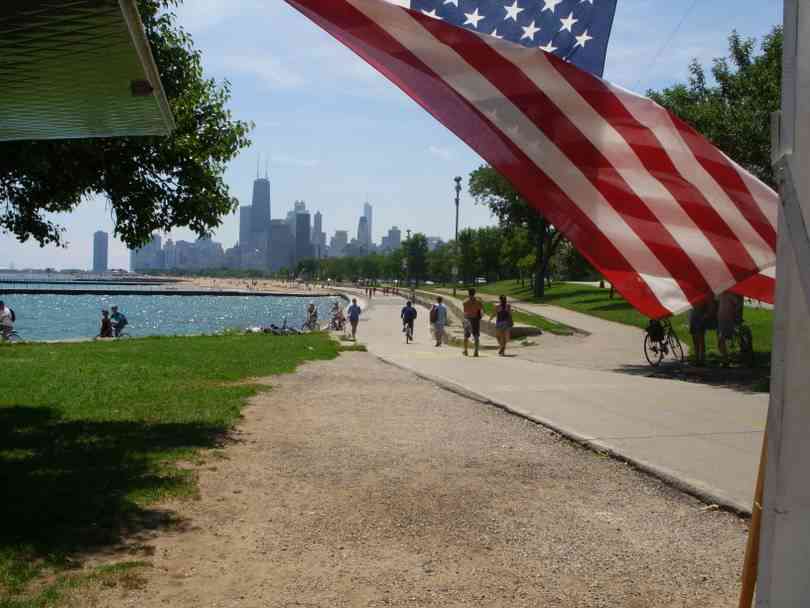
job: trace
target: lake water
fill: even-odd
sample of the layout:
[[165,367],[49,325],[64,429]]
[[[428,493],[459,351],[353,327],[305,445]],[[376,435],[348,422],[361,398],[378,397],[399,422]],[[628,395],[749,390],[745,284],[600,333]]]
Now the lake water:
[[230,330],[243,330],[248,327],[273,324],[281,325],[286,317],[288,326],[299,328],[306,318],[306,308],[309,302],[316,303],[321,321],[327,320],[335,297],[245,296],[210,296],[108,295],[103,296],[38,294],[34,295],[7,294],[0,297],[14,310],[17,317],[15,328],[24,340],[63,340],[93,337],[98,334],[100,325],[100,310],[116,304],[129,320],[126,332],[134,336],[210,334]]

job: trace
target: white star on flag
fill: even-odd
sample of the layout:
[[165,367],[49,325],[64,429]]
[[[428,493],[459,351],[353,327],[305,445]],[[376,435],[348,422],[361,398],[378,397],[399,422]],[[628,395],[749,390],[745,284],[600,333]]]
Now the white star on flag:
[[442,20],[442,18],[437,14],[437,10],[433,8],[433,10],[429,12],[425,10],[420,11],[425,15],[435,19]]
[[584,48],[587,42],[593,39],[588,33],[588,30],[586,30],[579,36],[575,37],[577,41],[574,48],[582,46]]
[[501,39],[505,38],[501,35],[499,35],[496,28],[490,35],[498,39]]
[[465,13],[465,16],[467,19],[463,25],[473,25],[477,30],[478,26],[478,22],[485,18],[480,14],[477,7],[473,13]]
[[451,4],[457,7],[459,6],[459,0],[444,0],[444,5]]
[[557,50],[558,47],[553,46],[551,39],[545,46],[540,46],[539,48],[544,51],[548,53],[552,53]]
[[514,0],[514,3],[510,6],[503,6],[506,11],[506,15],[505,20],[512,19],[517,23],[517,18],[520,12],[521,12],[525,9],[519,7],[518,0]]
[[545,5],[541,12],[546,12],[544,11],[551,10],[552,14],[556,11],[556,6],[565,0],[543,0]]
[[532,21],[530,25],[526,27],[521,26],[524,31],[523,36],[522,34],[521,39],[527,38],[534,41],[534,35],[542,29],[535,25],[536,21]]
[[580,20],[574,18],[572,11],[567,18],[560,20],[562,24],[560,31],[567,31],[572,33],[572,26]]

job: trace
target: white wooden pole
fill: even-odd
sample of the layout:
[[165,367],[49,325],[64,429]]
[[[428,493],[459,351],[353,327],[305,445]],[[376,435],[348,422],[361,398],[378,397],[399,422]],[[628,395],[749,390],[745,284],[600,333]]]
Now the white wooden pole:
[[[768,417],[768,438],[757,600],[758,608],[805,608],[810,606],[810,307],[800,278],[799,267],[810,265],[810,259],[797,260],[797,252],[803,247],[794,245],[789,235],[797,223],[786,221],[790,214],[783,209],[780,217],[777,271],[777,287],[770,409]],[[810,226],[810,88],[810,0],[785,0],[785,36],[783,98],[779,152],[788,156],[798,207],[792,210],[794,220],[798,208],[806,226]]]

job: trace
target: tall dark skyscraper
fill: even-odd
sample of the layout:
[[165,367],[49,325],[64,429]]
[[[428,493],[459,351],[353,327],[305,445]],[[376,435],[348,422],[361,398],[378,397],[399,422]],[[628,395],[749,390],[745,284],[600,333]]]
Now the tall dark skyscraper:
[[294,271],[293,264],[295,253],[295,239],[286,221],[279,219],[271,220],[270,229],[270,240],[271,244],[268,257],[268,264],[271,271],[276,272],[284,268]]
[[268,176],[263,177],[259,177],[255,180],[253,185],[252,208],[251,225],[252,239],[254,247],[263,251],[267,250],[269,239],[271,212],[270,182]]
[[106,272],[108,269],[108,251],[109,237],[108,233],[101,231],[94,232],[93,249],[93,272]]
[[310,213],[298,213],[296,216],[296,229],[295,233],[296,239],[295,247],[296,255],[296,263],[304,259],[313,257],[312,245],[310,241],[311,225]]
[[251,206],[239,206],[239,241],[240,247],[244,250],[250,249],[252,238],[252,210]]

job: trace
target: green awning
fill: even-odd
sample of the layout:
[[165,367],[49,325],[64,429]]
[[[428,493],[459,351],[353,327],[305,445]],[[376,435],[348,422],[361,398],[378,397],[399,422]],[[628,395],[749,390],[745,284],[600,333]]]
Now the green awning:
[[1,0],[0,5],[0,141],[28,139],[54,139],[167,134],[174,128],[174,122],[134,0]]

